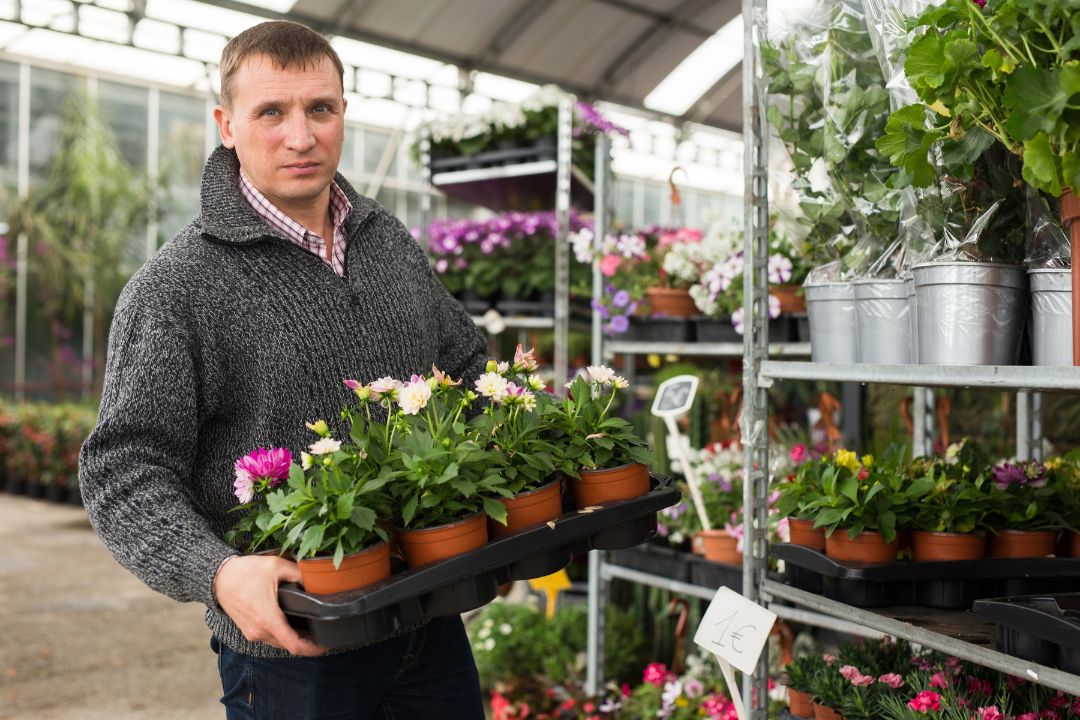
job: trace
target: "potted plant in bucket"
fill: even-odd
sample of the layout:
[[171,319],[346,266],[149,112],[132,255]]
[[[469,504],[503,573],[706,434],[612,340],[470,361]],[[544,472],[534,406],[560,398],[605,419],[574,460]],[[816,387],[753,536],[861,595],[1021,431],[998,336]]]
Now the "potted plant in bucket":
[[925,477],[911,481],[903,466],[905,451],[903,446],[893,445],[877,460],[868,454],[860,458],[852,451],[841,449],[829,460],[822,474],[822,496],[810,504],[815,512],[815,526],[826,529],[826,554],[836,560],[883,563],[895,561],[899,548],[898,529],[905,529],[917,500],[926,494],[933,481]]
[[471,422],[477,439],[491,450],[491,470],[500,473],[505,482],[505,490],[510,496],[497,499],[506,507],[505,522],[488,518],[488,532],[491,537],[498,537],[555,519],[562,513],[562,481],[555,465],[558,450],[547,438],[548,421],[560,411],[553,397],[543,393],[546,384],[534,372],[539,368],[533,351],[524,352],[519,344],[516,349],[513,364],[489,361],[486,371],[476,382],[477,392],[491,401]]
[[577,507],[582,509],[609,501],[627,499],[645,494],[650,488],[648,465],[650,456],[647,444],[635,434],[629,422],[609,414],[618,391],[628,387],[628,382],[606,366],[592,366],[568,384],[569,391],[555,419],[564,442],[562,468],[570,476]]
[[792,447],[789,456],[796,467],[786,480],[778,485],[779,497],[776,504],[778,512],[789,520],[790,543],[810,547],[824,552],[826,542],[824,529],[815,526],[815,503],[821,498],[822,476],[829,463],[810,458],[810,452],[805,445],[799,444]]

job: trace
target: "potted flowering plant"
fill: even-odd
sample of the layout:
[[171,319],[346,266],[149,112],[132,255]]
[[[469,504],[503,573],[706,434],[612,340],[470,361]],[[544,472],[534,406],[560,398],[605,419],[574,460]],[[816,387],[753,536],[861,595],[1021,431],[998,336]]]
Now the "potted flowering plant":
[[692,541],[693,551],[704,556],[707,560],[732,564],[742,564],[742,555],[739,545],[741,537],[741,523],[738,519],[742,506],[742,455],[741,450],[715,442],[699,451],[690,451],[688,460],[695,476],[699,478],[699,489],[705,515],[713,529],[705,530],[701,528],[692,495],[685,495],[692,508],[689,514],[694,516],[697,529]]
[[893,445],[876,461],[870,454],[859,458],[854,452],[842,449],[818,462],[825,464],[822,474],[822,495],[810,504],[815,513],[815,526],[826,529],[826,554],[834,559],[844,561],[895,562],[899,546],[897,530],[906,528],[918,500],[926,494],[933,481],[925,476],[911,481],[903,465],[906,450],[903,446]]
[[926,495],[920,498],[912,520],[912,548],[915,561],[956,560],[969,560],[984,557],[986,547],[986,532],[990,527],[993,500],[987,469],[989,465],[988,456],[980,445],[968,438],[948,447],[943,458],[933,459],[920,458],[912,463],[911,472],[914,477],[927,477],[933,481]]
[[807,720],[813,718],[813,700],[818,677],[826,672],[828,667],[822,656],[817,654],[809,654],[796,659],[784,668],[790,714],[796,718]]
[[817,503],[821,498],[822,476],[829,464],[811,458],[811,453],[804,444],[795,444],[789,452],[789,457],[795,468],[777,487],[779,494],[776,506],[780,515],[787,518],[789,523],[790,543],[825,551],[825,531],[814,526],[814,516]]
[[[413,375],[407,383],[386,377],[354,388],[366,421],[364,432],[381,440],[386,456],[379,472],[400,510],[401,527],[398,534],[407,563],[415,567],[483,546],[488,540],[485,514],[501,522],[505,519],[505,507],[497,498],[507,494],[505,478],[492,466],[490,452],[467,429],[466,415],[479,396],[434,367],[431,376]],[[376,415],[373,405],[382,410]]]
[[647,466],[650,456],[646,443],[634,433],[629,422],[609,414],[617,392],[628,387],[627,381],[605,366],[592,366],[568,384],[569,392],[554,419],[564,439],[562,465],[564,472],[572,478],[572,486],[579,510],[608,501],[632,498],[649,492],[650,482]]
[[1080,518],[1080,449],[1074,449],[1065,455],[1047,459],[1045,464],[1050,484],[1057,489],[1062,516],[1068,521],[1062,524],[1068,531],[1069,556],[1080,557],[1080,534],[1076,525],[1076,518]]
[[490,469],[501,474],[505,482],[502,491],[508,495],[498,499],[506,508],[505,520],[488,519],[489,534],[495,537],[555,519],[562,511],[562,477],[556,477],[556,460],[559,449],[548,439],[550,422],[558,413],[558,406],[552,397],[543,393],[546,384],[534,372],[539,368],[533,350],[524,352],[520,343],[516,349],[513,363],[490,361],[475,385],[477,393],[491,402],[469,423],[479,441],[491,450],[492,459]]
[[234,462],[234,492],[240,504],[229,511],[244,514],[225,535],[226,543],[251,553],[269,550],[284,552],[283,522],[272,523],[276,513],[270,510],[267,496],[269,492],[289,479],[293,456],[287,448],[257,448]]
[[991,557],[1044,557],[1055,552],[1057,532],[1064,525],[1059,510],[1057,489],[1049,483],[1047,469],[1040,461],[1033,460],[1024,462],[1006,462],[993,467],[991,480],[994,490],[991,500],[993,507],[992,521],[996,534],[991,538],[988,553]]

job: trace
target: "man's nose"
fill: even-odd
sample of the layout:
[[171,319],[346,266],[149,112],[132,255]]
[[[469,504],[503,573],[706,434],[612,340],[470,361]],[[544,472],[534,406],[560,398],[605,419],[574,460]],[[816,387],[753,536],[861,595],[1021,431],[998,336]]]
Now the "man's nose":
[[305,112],[289,116],[285,130],[285,142],[288,149],[301,152],[309,150],[315,145],[315,136],[312,131],[310,121]]

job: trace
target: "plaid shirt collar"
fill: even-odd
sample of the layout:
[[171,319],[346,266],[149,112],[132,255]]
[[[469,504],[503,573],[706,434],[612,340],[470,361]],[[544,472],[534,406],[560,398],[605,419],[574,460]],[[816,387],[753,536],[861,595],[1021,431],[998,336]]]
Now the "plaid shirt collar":
[[[316,251],[319,246],[325,247],[325,240],[317,233],[312,232],[282,211],[261,193],[250,181],[241,168],[239,175],[239,187],[242,195],[261,218],[273,228],[281,232],[288,238],[306,249]],[[337,255],[339,242],[343,256],[345,235],[344,224],[354,208],[336,182],[331,182],[330,207],[333,218],[335,255]]]

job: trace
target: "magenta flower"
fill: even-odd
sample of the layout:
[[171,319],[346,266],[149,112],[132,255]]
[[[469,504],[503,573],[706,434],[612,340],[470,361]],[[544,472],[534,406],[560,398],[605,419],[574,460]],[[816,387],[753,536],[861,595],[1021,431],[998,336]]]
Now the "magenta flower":
[[990,706],[988,707],[981,707],[977,709],[976,714],[972,716],[972,720],[1006,720],[1005,715],[995,706]]
[[900,689],[904,684],[904,679],[898,674],[894,673],[891,673],[880,676],[877,681],[894,689]]
[[857,667],[850,665],[840,667],[839,674],[846,679],[850,680],[860,675],[861,674]]
[[790,460],[797,465],[806,461],[808,457],[808,453],[806,445],[800,443],[793,446],[789,453]]
[[260,448],[237,459],[234,464],[235,479],[234,484],[234,492],[242,504],[252,501],[256,489],[272,488],[288,478],[292,457],[290,451],[285,448]]
[[643,682],[653,685],[657,687],[662,687],[666,680],[668,672],[665,664],[657,662],[653,662],[647,666],[643,674]]
[[937,693],[928,690],[921,692],[913,699],[907,703],[907,707],[922,713],[930,711],[939,711],[941,708],[941,696]]
[[993,685],[990,681],[984,680],[974,677],[969,677],[967,680],[967,689],[969,694],[989,696],[993,694]]
[[981,8],[985,8],[987,0],[972,0],[973,2]]
[[936,688],[943,689],[948,687],[948,680],[944,673],[939,672],[932,675],[930,681],[930,686]]

